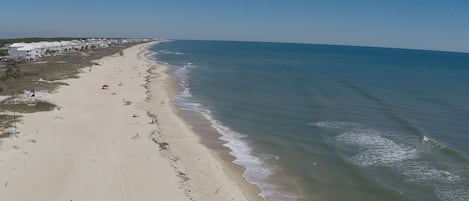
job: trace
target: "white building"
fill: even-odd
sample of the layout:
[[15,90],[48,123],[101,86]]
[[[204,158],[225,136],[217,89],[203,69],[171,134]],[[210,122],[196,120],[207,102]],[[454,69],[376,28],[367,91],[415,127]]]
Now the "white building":
[[112,45],[121,45],[131,43],[140,42],[144,42],[151,41],[148,39],[97,39],[93,38],[93,39],[80,40],[49,42],[22,43],[15,43],[9,46],[10,59],[18,62],[22,62],[37,61],[45,55],[51,55],[59,53],[89,49],[106,48]]
[[59,42],[47,42],[25,43],[15,43],[9,46],[9,50],[10,58],[11,59],[18,62],[22,62],[35,61],[47,54],[61,53],[76,50],[81,48],[82,44],[80,41],[61,41]]
[[15,43],[9,46],[9,51],[10,59],[21,62],[32,61],[38,60],[42,55],[41,55],[36,47],[33,43]]
[[105,48],[109,47],[110,41],[109,41],[105,39],[88,39],[87,42],[89,44],[90,48],[94,49],[99,48]]

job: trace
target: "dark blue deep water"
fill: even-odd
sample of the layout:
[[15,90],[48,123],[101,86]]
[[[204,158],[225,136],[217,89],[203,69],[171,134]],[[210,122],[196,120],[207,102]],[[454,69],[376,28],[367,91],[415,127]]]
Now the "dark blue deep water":
[[431,51],[325,45],[240,42],[195,41],[172,41],[162,43],[152,48],[156,60],[169,66],[172,75],[178,78],[180,89],[174,104],[181,109],[200,112],[218,131],[236,158],[234,162],[247,168],[244,176],[250,182],[258,185],[263,191],[262,195],[268,200],[377,201],[415,200],[424,201],[469,201],[469,54]]

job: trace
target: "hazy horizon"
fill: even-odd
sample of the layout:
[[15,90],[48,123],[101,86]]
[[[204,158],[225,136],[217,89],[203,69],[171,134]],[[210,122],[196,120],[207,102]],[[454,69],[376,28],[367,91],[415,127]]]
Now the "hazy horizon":
[[350,3],[346,1],[293,1],[289,2],[279,1],[216,1],[212,0],[171,2],[139,0],[130,2],[121,0],[113,1],[63,1],[53,0],[39,1],[26,0],[19,2],[4,2],[0,20],[1,27],[0,38],[43,37],[128,37],[203,40],[278,42],[362,46],[461,52],[469,53],[469,27],[466,21],[469,17],[469,2],[460,1],[449,4],[444,1],[401,1],[385,2],[365,1]]

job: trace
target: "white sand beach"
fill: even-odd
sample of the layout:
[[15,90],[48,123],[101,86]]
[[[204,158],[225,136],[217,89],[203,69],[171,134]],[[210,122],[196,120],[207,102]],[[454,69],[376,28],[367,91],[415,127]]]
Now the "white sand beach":
[[[239,173],[217,159],[211,151],[199,143],[199,138],[183,120],[179,118],[171,104],[171,78],[165,72],[165,68],[146,58],[147,48],[155,43],[145,43],[124,50],[123,56],[118,54],[96,61],[101,65],[83,69],[79,79],[64,80],[70,85],[61,87],[56,93],[43,95],[43,99],[59,106],[54,111],[22,114],[22,122],[18,124],[20,135],[1,140],[0,149],[0,200],[11,201],[138,201],[155,200],[174,201],[197,200],[210,201],[233,200],[262,200],[257,195],[257,189],[243,180]],[[108,89],[101,89],[102,84],[110,85]]]

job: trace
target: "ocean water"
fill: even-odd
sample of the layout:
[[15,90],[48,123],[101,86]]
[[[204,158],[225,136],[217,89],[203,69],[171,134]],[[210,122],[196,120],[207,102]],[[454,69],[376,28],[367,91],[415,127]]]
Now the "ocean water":
[[168,66],[171,74],[177,78],[179,92],[173,103],[181,110],[197,112],[203,115],[221,135],[221,139],[236,159],[233,163],[246,167],[244,177],[261,188],[263,197],[269,201],[312,200],[337,201],[415,200],[428,201],[469,201],[469,54],[444,52],[380,48],[302,44],[203,41],[172,41],[159,44],[151,48],[157,61]]

